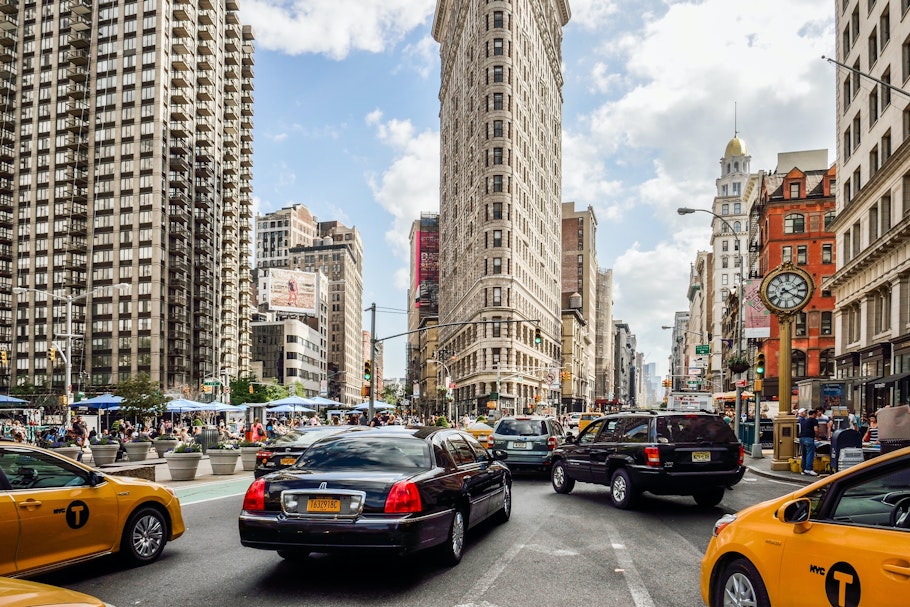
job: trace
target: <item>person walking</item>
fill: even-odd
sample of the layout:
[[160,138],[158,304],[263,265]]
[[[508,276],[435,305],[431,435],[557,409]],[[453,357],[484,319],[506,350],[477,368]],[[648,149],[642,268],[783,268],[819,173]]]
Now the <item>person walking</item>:
[[867,429],[863,438],[863,442],[869,442],[867,443],[877,444],[879,443],[877,419],[877,415],[869,415],[869,425]]
[[798,412],[799,429],[798,438],[802,457],[801,461],[802,475],[817,476],[813,468],[814,464],[816,447],[815,442],[818,430],[817,410],[809,411],[804,408],[800,408]]

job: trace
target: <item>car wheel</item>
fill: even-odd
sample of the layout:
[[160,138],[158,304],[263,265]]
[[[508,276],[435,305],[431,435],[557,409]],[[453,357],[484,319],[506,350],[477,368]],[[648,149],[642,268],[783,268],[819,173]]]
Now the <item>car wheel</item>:
[[503,507],[496,513],[495,520],[499,523],[504,523],[509,521],[511,514],[512,501],[511,494],[511,486],[508,482],[503,485]]
[[466,527],[464,512],[460,509],[456,509],[453,518],[446,541],[439,548],[439,554],[441,562],[447,566],[453,566],[458,564],[462,557]]
[[280,557],[286,560],[293,561],[299,561],[307,558],[310,554],[310,550],[298,549],[281,549],[277,551],[277,552]]
[[557,493],[566,494],[570,493],[574,487],[575,481],[568,474],[564,460],[558,460],[553,465],[551,472],[551,480],[553,488]]
[[610,486],[610,496],[614,506],[621,509],[627,509],[632,507],[637,497],[637,493],[633,486],[628,473],[624,468],[618,468],[612,476]]
[[727,566],[718,580],[711,607],[770,607],[770,601],[766,589],[758,572],[749,560],[740,558],[733,561]]
[[126,559],[133,564],[140,565],[150,563],[159,557],[167,541],[167,524],[163,515],[157,510],[150,507],[138,509],[129,519],[123,531],[120,550]]
[[709,490],[702,491],[693,495],[695,501],[699,506],[706,507],[713,507],[719,504],[723,499],[725,492],[724,487],[716,487]]

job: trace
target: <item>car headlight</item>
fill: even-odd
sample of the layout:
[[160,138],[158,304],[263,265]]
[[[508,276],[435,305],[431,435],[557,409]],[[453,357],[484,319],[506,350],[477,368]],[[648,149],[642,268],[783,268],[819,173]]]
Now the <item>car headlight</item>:
[[716,537],[728,526],[734,522],[738,517],[734,514],[726,514],[715,522],[713,530],[713,536]]

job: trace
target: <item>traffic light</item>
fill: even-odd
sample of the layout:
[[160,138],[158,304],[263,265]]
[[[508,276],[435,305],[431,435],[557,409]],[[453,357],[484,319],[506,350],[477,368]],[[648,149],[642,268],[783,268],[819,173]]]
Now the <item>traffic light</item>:
[[370,381],[372,377],[372,361],[368,360],[364,362],[363,380]]
[[361,390],[361,394],[363,398],[367,398],[370,396],[370,392],[371,388],[368,384],[364,385],[363,385]]
[[56,348],[57,347],[51,346],[48,351],[48,359],[53,363],[56,359]]
[[763,378],[765,371],[765,355],[762,353],[758,353],[756,357],[755,370],[756,377],[759,379]]
[[0,352],[0,361],[3,365],[7,365],[8,363],[8,356],[7,351],[3,350],[1,351]]
[[542,342],[542,338],[541,331],[539,327],[537,327],[536,329],[535,327],[534,339],[534,343],[537,344],[541,344]]

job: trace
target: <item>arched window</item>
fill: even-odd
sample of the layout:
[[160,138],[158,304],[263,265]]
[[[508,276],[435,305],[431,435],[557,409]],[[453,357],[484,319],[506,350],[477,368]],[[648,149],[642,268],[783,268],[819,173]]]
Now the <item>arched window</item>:
[[785,216],[784,223],[784,233],[788,234],[803,233],[805,232],[805,219],[803,215],[798,213],[792,213]]
[[807,369],[807,358],[805,352],[798,350],[792,350],[791,357],[791,364],[792,376],[795,378],[801,378],[806,377]]
[[731,166],[729,162],[727,164],[727,171],[725,171],[729,174],[731,171]]
[[738,161],[736,162],[734,162],[734,171],[738,172],[739,170],[739,165]]
[[819,365],[819,375],[822,377],[833,377],[835,372],[835,362],[834,349],[830,348],[820,352]]
[[733,224],[733,228],[734,232],[738,233],[741,232],[741,222],[737,221],[736,220]]

